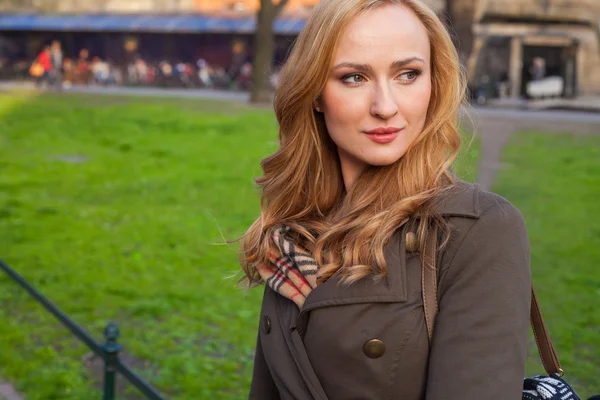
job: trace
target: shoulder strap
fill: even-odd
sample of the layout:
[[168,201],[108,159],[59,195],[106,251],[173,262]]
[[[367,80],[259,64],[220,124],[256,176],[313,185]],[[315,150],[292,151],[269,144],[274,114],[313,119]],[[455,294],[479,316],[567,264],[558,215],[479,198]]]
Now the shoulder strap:
[[[437,285],[437,270],[436,266],[437,246],[437,239],[438,233],[435,225],[428,234],[425,243],[424,254],[422,258],[422,292],[426,323],[430,345],[432,340],[436,317],[438,312]],[[531,286],[531,302],[530,319],[541,361],[545,370],[549,375],[552,374],[564,375],[559,359],[544,322],[540,307],[538,303],[533,285]]]
[[437,238],[438,234],[437,225],[434,224],[427,236],[425,243],[424,253],[422,259],[421,277],[422,281],[422,294],[425,313],[426,324],[430,345],[432,340],[436,317],[438,312],[437,288],[438,283],[436,263],[437,249]]
[[531,324],[534,334],[540,357],[545,370],[549,374],[556,374],[563,376],[564,372],[561,367],[559,359],[544,322],[540,307],[536,297],[535,291],[532,284],[531,291],[531,309],[530,314]]

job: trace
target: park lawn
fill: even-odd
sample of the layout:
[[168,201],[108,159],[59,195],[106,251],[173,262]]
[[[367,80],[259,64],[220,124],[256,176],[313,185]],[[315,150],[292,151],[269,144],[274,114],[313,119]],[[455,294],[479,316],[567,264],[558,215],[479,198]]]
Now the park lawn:
[[[67,95],[38,95],[34,94],[0,93],[0,257],[101,342],[103,328],[109,320],[117,323],[121,331],[120,341],[125,347],[124,359],[166,396],[173,399],[224,399],[245,398],[249,384],[262,290],[244,291],[235,286],[237,267],[236,245],[223,245],[224,240],[238,237],[259,213],[259,201],[251,180],[260,174],[259,160],[276,149],[277,125],[272,112],[235,103],[193,100]],[[89,350],[4,274],[0,273],[0,376],[13,381],[28,400],[75,399],[88,400],[100,397],[100,361],[88,358]],[[474,180],[478,141],[457,160],[457,172],[469,180]],[[141,398],[133,388],[124,386],[124,398]]]
[[[260,173],[259,160],[276,149],[276,123],[272,113],[230,103],[124,98],[94,98],[87,96],[0,96],[0,232],[0,256],[100,341],[104,325],[111,320],[118,324],[128,357],[141,374],[171,399],[239,399],[248,386],[261,292],[257,289],[246,294],[236,287],[237,258],[235,246],[222,245],[225,239],[237,238],[258,214],[258,199],[251,179]],[[0,273],[0,375],[13,381],[29,400],[101,398],[100,392],[90,394],[95,365],[88,371],[81,359],[88,351],[16,285]]]
[[[504,168],[497,178],[494,190],[510,200],[520,209],[526,218],[532,249],[532,274],[537,293],[548,328],[566,372],[566,380],[573,384],[583,399],[600,392],[600,310],[600,136],[553,135],[536,132],[522,132],[513,136],[503,155]],[[544,373],[538,358],[535,343],[532,338],[530,361],[528,366],[529,374]]]

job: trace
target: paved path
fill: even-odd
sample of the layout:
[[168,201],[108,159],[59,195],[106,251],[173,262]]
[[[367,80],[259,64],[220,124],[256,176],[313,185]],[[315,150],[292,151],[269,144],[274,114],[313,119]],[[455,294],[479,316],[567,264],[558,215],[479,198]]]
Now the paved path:
[[[103,95],[142,96],[140,97],[174,97],[179,98],[202,99],[248,102],[249,98],[249,93],[245,92],[230,90],[196,89],[163,88],[147,87],[103,86],[91,85],[75,85],[67,89],[64,89],[63,93],[79,93]],[[18,82],[6,81],[0,83],[0,90],[35,89],[35,85],[28,82]]]
[[145,97],[166,97],[189,98],[199,98],[217,100],[223,100],[245,102],[249,102],[249,93],[245,92],[229,90],[195,89],[170,89],[143,87],[120,87],[116,86],[112,87],[92,86],[73,86],[67,92],[74,93],[101,94],[108,95],[142,96]]
[[600,112],[600,95],[583,95],[576,98],[557,98],[532,100],[518,99],[491,99],[488,103],[494,107],[502,107],[517,108],[531,110],[556,109],[569,110],[574,110]]
[[0,379],[0,400],[23,400],[21,396],[15,391],[12,385],[7,383],[3,382],[1,378]]
[[467,110],[472,120],[472,125],[468,118],[462,118],[464,124],[479,134],[481,138],[481,154],[478,172],[478,182],[484,189],[489,190],[497,173],[502,166],[501,161],[502,151],[513,134],[525,130],[534,130],[550,133],[569,133],[581,135],[600,135],[600,113],[590,113],[566,111],[529,111],[483,108],[474,108]]

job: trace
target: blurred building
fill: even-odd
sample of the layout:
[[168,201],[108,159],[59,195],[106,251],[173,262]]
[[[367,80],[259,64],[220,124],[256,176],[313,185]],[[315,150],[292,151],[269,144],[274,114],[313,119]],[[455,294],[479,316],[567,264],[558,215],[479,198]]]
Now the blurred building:
[[[209,12],[221,13],[227,10],[242,13],[255,13],[260,6],[260,0],[192,0],[194,10],[202,12]],[[315,5],[320,1],[318,0],[289,0],[283,12],[284,15],[307,16]]]
[[[154,14],[175,13],[179,14],[186,13],[207,13],[211,14],[244,15],[255,13],[260,5],[260,0],[123,0],[22,0],[18,1],[10,0],[0,0],[0,9],[4,11],[29,11],[33,10],[47,12],[70,13],[149,13]],[[307,15],[320,0],[289,0],[284,10],[285,14],[300,15]]]
[[472,82],[485,78],[494,81],[506,81],[509,88],[508,92],[511,97],[518,97],[524,95],[527,83],[532,80],[532,67],[536,59],[542,59],[545,66],[544,76],[561,77],[564,82],[563,95],[568,97],[588,93],[600,93],[600,0],[475,0],[472,33],[473,46],[469,62],[470,75]]
[[[55,39],[61,42],[67,57],[76,57],[81,49],[88,49],[91,56],[98,56],[117,64],[130,63],[137,57],[154,62],[165,60],[172,62],[192,62],[201,58],[210,64],[226,68],[233,74],[245,62],[252,58],[253,36],[255,28],[255,15],[261,0],[27,0],[0,0],[0,42],[10,43],[10,57],[31,62],[44,45]],[[318,0],[290,0],[282,14],[275,23],[276,45],[275,62],[283,61],[294,38],[298,34],[311,10]],[[9,52],[0,50],[0,56]]]
[[[0,0],[0,39],[11,41],[21,50],[19,57],[31,59],[44,44],[55,38],[62,41],[68,53],[74,53],[83,47],[102,57],[120,61],[130,55],[126,47],[133,43],[137,54],[149,59],[191,60],[201,57],[212,63],[224,65],[251,59],[255,16],[261,0]],[[558,77],[563,81],[563,96],[600,92],[600,0],[423,0],[452,25],[453,34],[462,62],[468,67],[471,88],[483,81],[502,86],[506,95],[519,97],[525,94],[527,85],[532,79],[532,66],[535,60],[544,62],[544,75]],[[319,0],[289,0],[279,19],[275,22],[276,46],[276,62],[283,61],[295,37],[301,30],[307,17]]]

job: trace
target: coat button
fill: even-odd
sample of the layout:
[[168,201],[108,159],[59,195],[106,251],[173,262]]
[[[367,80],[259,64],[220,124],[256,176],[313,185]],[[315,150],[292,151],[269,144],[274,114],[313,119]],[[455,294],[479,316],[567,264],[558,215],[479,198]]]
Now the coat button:
[[263,330],[265,334],[269,334],[271,329],[271,322],[268,316],[265,315],[263,318]]
[[418,239],[417,235],[413,232],[408,232],[406,235],[406,250],[411,253],[414,252],[418,251],[419,246]]
[[377,339],[372,339],[365,343],[363,350],[365,354],[370,358],[378,358],[382,356],[385,352],[385,344],[381,340]]

